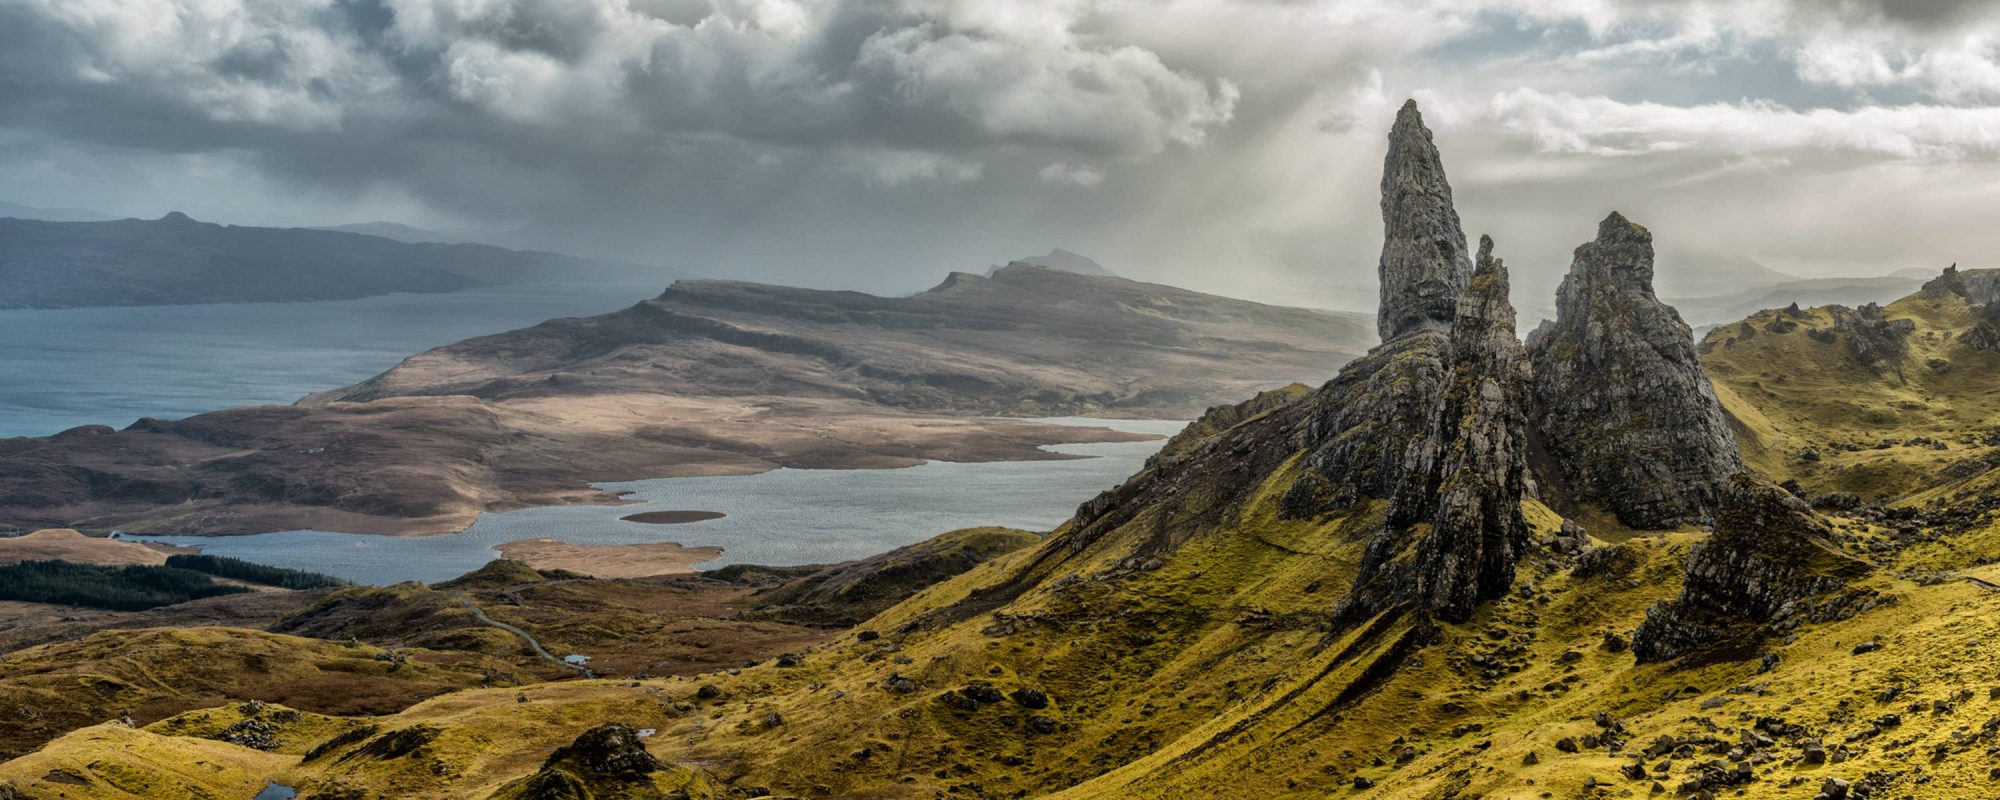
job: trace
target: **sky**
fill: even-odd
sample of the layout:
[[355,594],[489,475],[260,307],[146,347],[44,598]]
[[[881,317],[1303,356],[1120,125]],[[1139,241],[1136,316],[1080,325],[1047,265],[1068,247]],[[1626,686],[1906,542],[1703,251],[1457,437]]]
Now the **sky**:
[[713,0],[0,0],[0,201],[151,217],[176,209],[213,222],[295,226],[386,220],[688,273],[880,292],[917,291],[943,276],[1063,246],[1129,276],[1291,305],[1370,309],[1382,232],[1377,194],[1387,129],[1402,100],[1416,97],[1437,137],[1469,236],[1492,233],[1522,293],[1547,294],[1601,217],[1616,209],[1655,231],[1663,294],[1721,293],[1764,267],[1809,277],[1994,265],[2000,230],[2000,3],[1968,0]]

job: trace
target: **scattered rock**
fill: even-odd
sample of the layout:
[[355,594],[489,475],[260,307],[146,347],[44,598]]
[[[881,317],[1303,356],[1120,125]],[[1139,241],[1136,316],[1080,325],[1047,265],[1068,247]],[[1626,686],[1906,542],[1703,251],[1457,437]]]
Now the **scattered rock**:
[[1010,693],[1009,697],[1017,704],[1025,708],[1037,710],[1047,708],[1049,704],[1049,698],[1042,690],[1030,688],[1020,688]]

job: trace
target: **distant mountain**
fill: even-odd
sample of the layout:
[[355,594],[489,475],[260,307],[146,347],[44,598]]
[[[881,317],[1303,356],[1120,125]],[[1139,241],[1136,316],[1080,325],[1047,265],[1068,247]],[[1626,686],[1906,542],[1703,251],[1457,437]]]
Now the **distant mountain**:
[[988,277],[958,272],[930,291],[903,298],[710,280],[682,280],[658,297],[611,314],[549,322],[429,350],[366,382],[308,398],[295,407],[241,408],[174,421],[145,420],[122,432],[92,426],[45,438],[0,440],[0,529],[87,526],[135,531],[220,533],[303,529],[400,533],[460,531],[482,511],[542,504],[616,501],[595,482],[684,475],[744,474],[780,467],[886,467],[940,458],[958,461],[1056,457],[1038,444],[1129,439],[1131,434],[994,418],[1082,415],[1189,419],[1220,399],[1301,381],[1318,382],[1376,338],[1366,317],[1276,307],[1151,284],[1017,264]]
[[1907,277],[1899,273],[1891,276],[1802,279],[1755,287],[1720,295],[1672,299],[1671,303],[1678,309],[1687,323],[1697,328],[1731,322],[1753,315],[1762,310],[1782,308],[1795,303],[1803,307],[1839,304],[1857,306],[1869,303],[1888,303],[1911,293],[1936,273],[1925,273],[1918,277]]
[[84,222],[107,221],[118,218],[92,210],[75,208],[37,208],[4,201],[0,201],[0,218],[7,218],[64,222]]
[[659,297],[623,311],[597,317],[557,320],[523,330],[481,337],[423,353],[366,382],[314,398],[308,404],[366,401],[398,396],[469,395],[489,400],[576,394],[663,392],[686,396],[742,396],[782,387],[784,396],[857,397],[906,410],[1034,416],[1085,413],[1194,415],[1221,398],[1317,376],[1372,343],[1364,315],[1323,313],[1230,299],[1157,284],[1076,274],[1018,263],[986,276],[957,272],[928,292],[897,298],[717,280],[682,280]]
[[435,293],[514,283],[586,279],[609,271],[605,265],[572,257],[470,244],[408,244],[376,236],[317,230],[228,226],[199,222],[177,212],[153,221],[65,222],[0,219],[0,308],[45,308],[335,300],[402,292]]
[[[1103,277],[1121,277],[1092,259],[1057,247],[1046,255],[1017,259],[1014,264],[1025,264],[1079,274]],[[995,271],[1001,268],[995,267]]]
[[1658,257],[1657,290],[1662,297],[1697,297],[1724,294],[1801,280],[1798,276],[1771,269],[1748,257],[1737,254],[1718,254],[1693,251],[1664,252]]
[[376,221],[371,222],[334,226],[309,228],[316,230],[358,234],[385,238],[407,243],[430,243],[449,244],[477,242],[477,237],[430,230],[393,222]]

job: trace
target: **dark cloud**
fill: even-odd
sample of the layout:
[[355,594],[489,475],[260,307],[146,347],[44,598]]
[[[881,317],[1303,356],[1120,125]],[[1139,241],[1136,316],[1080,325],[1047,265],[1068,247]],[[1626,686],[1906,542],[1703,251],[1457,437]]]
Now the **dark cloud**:
[[[369,215],[416,215],[499,230],[503,242],[817,285],[915,289],[946,268],[964,268],[1058,245],[1091,253],[1124,272],[1277,299],[1335,303],[1336,287],[1367,288],[1380,231],[1373,200],[1381,133],[1403,95],[1418,95],[1447,149],[1471,224],[1490,220],[1526,284],[1561,270],[1576,227],[1637,196],[1659,217],[1689,221],[1760,173],[1771,197],[1825,205],[1826,176],[1891,165],[1890,186],[1929,178],[1938,163],[1985,159],[1976,105],[2000,87],[1987,4],[1941,0],[1768,4],[1673,0],[1562,4],[1371,0],[1115,3],[1084,0],[8,0],[0,3],[0,141],[31,142],[0,152],[0,191],[40,191],[33,204],[213,208],[251,222],[332,223]],[[1705,248],[1802,252],[1824,232],[1801,221],[1792,229],[1717,224]],[[1888,241],[1922,235],[1857,225],[1837,234]],[[104,178],[107,163],[145,173],[143,181]]]

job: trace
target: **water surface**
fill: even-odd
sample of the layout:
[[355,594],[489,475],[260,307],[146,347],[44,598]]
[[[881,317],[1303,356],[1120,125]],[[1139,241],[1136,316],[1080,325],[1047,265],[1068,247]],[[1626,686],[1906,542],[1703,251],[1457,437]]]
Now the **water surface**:
[[[1080,503],[1123,481],[1164,443],[1157,441],[1058,445],[1048,450],[1091,457],[1071,460],[979,463],[934,462],[893,470],[827,470],[781,469],[755,475],[660,479],[597,484],[613,492],[628,492],[637,505],[548,507],[482,515],[465,533],[426,537],[398,537],[303,531],[224,537],[148,537],[159,541],[203,547],[205,553],[330,574],[360,583],[438,582],[462,575],[498,557],[495,544],[544,536],[583,545],[675,542],[690,546],[716,545],[725,549],[720,559],[700,565],[704,569],[739,563],[781,566],[838,562],[874,555],[954,529],[990,525],[1049,531],[1066,520]],[[726,514],[722,518],[669,526],[626,521],[620,518],[647,510],[702,509]],[[1061,418],[1049,421],[1166,435],[1178,431],[1185,422]]]
[[141,417],[179,418],[229,407],[293,402],[306,394],[352,384],[384,371],[411,354],[475,336],[525,327],[553,318],[607,313],[659,294],[668,280],[654,284],[514,286],[441,294],[396,294],[348,301],[0,311],[0,437],[49,435],[82,424],[126,425]]

